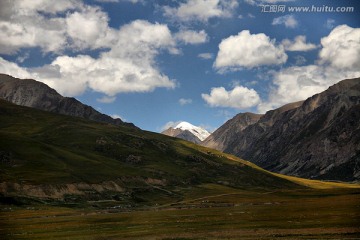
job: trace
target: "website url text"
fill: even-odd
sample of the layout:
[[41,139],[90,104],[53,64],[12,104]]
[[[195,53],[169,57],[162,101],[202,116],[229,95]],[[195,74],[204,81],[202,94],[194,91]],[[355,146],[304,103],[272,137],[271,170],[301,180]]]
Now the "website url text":
[[356,8],[347,6],[342,7],[326,6],[327,5],[317,6],[314,5],[310,6],[288,6],[288,7],[284,5],[261,5],[261,12],[268,13],[283,13],[287,12],[294,13],[299,12],[310,13],[345,13],[354,12]]

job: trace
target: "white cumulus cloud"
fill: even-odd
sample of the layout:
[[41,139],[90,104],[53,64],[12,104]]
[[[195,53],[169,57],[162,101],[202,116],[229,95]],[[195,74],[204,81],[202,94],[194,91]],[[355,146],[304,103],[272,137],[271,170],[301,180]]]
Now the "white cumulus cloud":
[[287,56],[284,49],[282,45],[276,45],[275,40],[271,40],[269,37],[262,33],[258,34],[251,34],[249,30],[244,30],[237,34],[239,35],[231,36],[222,40],[219,46],[219,51],[216,58],[214,65],[215,68],[221,70],[229,70],[239,68],[239,67],[252,68],[265,65],[275,65],[285,63],[287,59]]
[[[360,28],[353,28],[346,25],[336,26],[327,36],[322,38],[320,48],[319,57],[315,64],[300,66],[293,66],[282,69],[278,71],[269,71],[268,74],[272,82],[272,86],[267,99],[260,99],[257,93],[251,89],[244,88],[240,86],[241,91],[235,91],[239,86],[230,91],[225,90],[223,87],[213,88],[209,94],[202,94],[203,99],[211,106],[216,107],[229,107],[242,109],[248,107],[257,106],[258,112],[262,113],[289,103],[303,100],[325,90],[330,86],[344,79],[360,77]],[[306,42],[306,38],[302,36],[298,36],[286,47],[303,51],[315,47]],[[298,55],[299,64],[303,64],[307,61],[302,57]],[[234,94],[234,92],[244,92],[241,94]],[[240,96],[248,96],[241,99]]]
[[42,12],[54,14],[64,12],[67,10],[71,9],[82,8],[83,6],[82,2],[81,1],[71,0],[59,0],[55,1],[41,0],[30,1],[26,0],[14,0],[14,4],[20,11],[14,10],[17,12],[21,12],[26,15],[28,14],[32,14],[36,11],[37,12]]
[[310,43],[306,43],[306,36],[302,35],[298,35],[300,36],[296,36],[293,41],[288,39],[284,39],[282,42],[282,44],[287,51],[309,51],[317,48],[318,47],[314,44]]
[[319,53],[321,63],[329,63],[331,66],[339,68],[356,69],[360,69],[360,28],[353,28],[346,25],[340,25],[333,29],[328,36],[321,39],[321,44],[323,47]]
[[13,1],[0,1],[0,53],[13,54],[20,50],[20,49],[38,47],[45,53],[51,52],[57,54],[62,54],[65,50],[78,51],[86,49],[98,49],[111,47],[117,36],[116,34],[117,30],[108,26],[109,19],[107,14],[99,7],[85,4],[81,1],[73,0],[59,0],[55,1],[41,0],[30,1],[26,0],[15,0]]
[[260,98],[258,94],[254,89],[250,89],[242,86],[235,86],[232,90],[228,91],[223,87],[212,88],[210,94],[201,94],[202,98],[212,107],[227,107],[239,109],[246,109],[258,105],[260,102]]
[[108,25],[109,20],[107,14],[100,10],[100,8],[94,7],[86,7],[80,12],[75,12],[68,15],[65,20],[66,24],[66,30],[67,34],[70,38],[70,42],[71,46],[77,50],[88,49],[96,49],[104,47],[110,47],[116,38],[116,34],[115,30],[112,30]]
[[345,79],[359,77],[360,75],[360,70],[349,71],[330,67],[315,65],[310,65],[306,66],[296,66],[287,68],[275,73],[273,77],[273,83],[275,87],[270,93],[267,101],[263,101],[258,107],[258,111],[262,113],[289,103],[307,99],[317,93],[324,91],[330,86],[340,81]]
[[[22,0],[0,1],[0,54],[15,54],[21,49],[38,47],[45,53],[50,53],[56,56],[49,64],[33,68],[23,68],[14,63],[1,59],[0,69],[5,73],[18,77],[30,77],[42,81],[66,96],[75,96],[81,94],[87,89],[103,93],[109,97],[108,101],[118,93],[125,92],[147,92],[159,87],[172,88],[176,87],[176,82],[161,72],[156,64],[156,57],[164,51],[174,54],[180,52],[176,47],[176,41],[167,25],[140,20],[136,20],[117,29],[110,27],[108,15],[99,7],[85,4],[81,1],[73,0],[60,0],[56,1],[38,0],[32,1]],[[99,56],[95,57],[84,54],[84,50],[100,49]],[[63,55],[67,51],[72,52],[71,56]],[[200,35],[208,35],[204,32],[199,32]]]
[[160,72],[156,65],[155,58],[161,51],[166,50],[170,51],[176,45],[170,31],[166,25],[158,24],[153,24],[143,20],[137,20],[121,27],[116,33],[116,42],[114,42],[110,50],[102,53],[97,59],[87,55],[78,55],[73,57],[67,56],[58,56],[54,61],[47,65],[38,68],[26,69],[20,67],[13,63],[3,60],[2,64],[3,72],[11,74],[16,77],[28,75],[47,84],[63,94],[69,96],[75,96],[81,94],[88,88],[95,91],[100,92],[112,97],[121,92],[149,92],[159,87],[174,88],[177,84],[167,76]]
[[175,20],[184,22],[191,21],[198,21],[207,22],[210,18],[219,17],[224,18],[232,16],[233,12],[238,6],[238,2],[235,0],[187,0],[187,1],[180,3],[178,7],[172,7],[166,6],[163,8],[164,12],[164,15]]
[[186,44],[197,44],[204,43],[208,41],[208,37],[207,33],[203,30],[199,31],[199,32],[191,30],[182,30],[175,34],[175,39]]
[[342,25],[333,29],[328,36],[322,38],[321,42],[322,48],[319,55],[318,63],[305,66],[295,66],[283,69],[273,73],[273,83],[274,87],[270,93],[268,99],[262,102],[258,107],[259,112],[263,112],[283,105],[292,102],[303,100],[313,95],[325,90],[330,86],[344,79],[360,77],[360,28],[352,28],[346,25]]
[[0,53],[9,54],[15,53],[22,48],[39,47],[45,52],[56,52],[61,50],[59,49],[63,49],[66,44],[65,31],[61,28],[64,24],[64,20],[59,18],[53,18],[51,22],[45,21],[44,22],[42,17],[41,17],[24,20],[27,22],[21,23],[16,22],[4,21],[0,20]]
[[0,1],[0,53],[11,54],[15,53],[21,48],[40,47],[43,52],[58,52],[62,50],[66,47],[71,47],[70,43],[67,41],[72,39],[67,34],[66,28],[63,27],[66,25],[66,16],[59,17],[57,13],[65,13],[68,11],[80,12],[86,9],[80,1],[64,0],[55,1],[39,0],[34,1],[20,0],[16,0],[12,1]]
[[27,70],[20,67],[15,63],[7,61],[1,57],[0,58],[0,72],[6,74],[16,77],[21,78],[32,78],[33,76]]

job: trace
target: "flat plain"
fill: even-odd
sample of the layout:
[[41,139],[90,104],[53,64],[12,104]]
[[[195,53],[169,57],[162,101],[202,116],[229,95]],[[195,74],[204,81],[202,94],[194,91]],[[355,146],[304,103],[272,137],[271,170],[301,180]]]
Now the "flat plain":
[[185,200],[151,207],[143,207],[136,209],[119,210],[110,202],[98,202],[96,207],[75,208],[41,205],[36,205],[25,208],[9,206],[1,208],[0,225],[0,232],[3,239],[360,239],[360,189],[314,189],[290,191],[261,192],[235,189],[209,184],[190,189],[183,189],[187,192]]

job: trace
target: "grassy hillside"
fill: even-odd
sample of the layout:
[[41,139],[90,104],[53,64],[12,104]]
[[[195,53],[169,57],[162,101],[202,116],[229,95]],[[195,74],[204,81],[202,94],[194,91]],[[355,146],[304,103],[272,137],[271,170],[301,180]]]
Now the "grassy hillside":
[[282,237],[286,239],[331,238],[355,238],[360,236],[360,230],[357,223],[360,216],[359,203],[359,185],[313,181],[270,173],[246,161],[178,139],[136,129],[93,122],[78,118],[53,114],[29,108],[17,106],[0,100],[0,235],[2,239],[202,239],[271,239]]
[[136,129],[93,122],[79,118],[60,115],[14,105],[5,101],[0,101],[0,146],[1,182],[14,182],[33,185],[44,184],[62,184],[82,182],[92,184],[101,183],[106,181],[119,180],[120,186],[131,190],[133,184],[138,189],[140,182],[145,187],[150,184],[161,185],[168,189],[178,186],[190,186],[205,183],[219,183],[223,185],[239,188],[249,187],[262,188],[292,188],[298,186],[280,175],[274,175],[246,161],[178,139]]
[[108,199],[120,192],[123,196],[114,196],[119,199],[126,198],[131,202],[145,202],[152,203],[152,198],[181,200],[185,191],[190,187],[208,183],[217,184],[239,189],[245,188],[264,189],[287,188],[300,188],[297,184],[266,172],[247,162],[222,153],[192,144],[188,142],[158,134],[127,127],[98,123],[78,118],[54,114],[25,107],[20,107],[4,101],[0,101],[0,162],[1,166],[0,175],[1,189],[4,195],[16,195],[21,193],[31,197],[62,198],[72,194],[86,200],[93,199]]

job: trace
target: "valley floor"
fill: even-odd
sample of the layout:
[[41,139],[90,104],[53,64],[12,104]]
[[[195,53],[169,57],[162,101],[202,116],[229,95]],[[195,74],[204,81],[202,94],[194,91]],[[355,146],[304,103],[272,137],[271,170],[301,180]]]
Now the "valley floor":
[[217,185],[207,185],[192,189],[182,201],[154,206],[145,206],[135,209],[119,210],[114,203],[100,203],[96,206],[78,207],[74,208],[46,205],[34,205],[30,207],[1,206],[0,219],[0,233],[1,239],[360,239],[360,189],[340,189],[281,191],[267,192],[254,190],[252,191],[223,188]]

